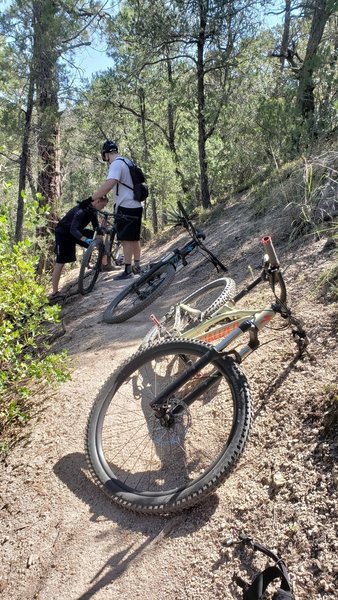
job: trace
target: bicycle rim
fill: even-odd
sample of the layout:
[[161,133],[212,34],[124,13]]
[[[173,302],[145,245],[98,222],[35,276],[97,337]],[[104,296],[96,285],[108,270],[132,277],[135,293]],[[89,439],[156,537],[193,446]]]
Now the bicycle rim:
[[236,284],[231,278],[221,278],[210,282],[196,290],[184,299],[177,305],[172,307],[164,317],[160,319],[160,326],[155,326],[151,328],[145,337],[142,343],[142,347],[161,339],[173,337],[200,322],[198,317],[193,316],[180,305],[185,305],[203,312],[205,318],[211,314],[225,303],[234,297],[236,289]]
[[87,454],[92,472],[109,496],[116,502],[135,511],[162,514],[174,513],[193,505],[212,492],[224,479],[234,465],[244,447],[250,424],[250,396],[245,378],[231,359],[219,359],[207,366],[174,394],[176,402],[211,377],[212,385],[205,391],[201,391],[194,403],[175,418],[173,426],[169,428],[162,426],[150,405],[156,396],[170,383],[188,367],[186,361],[193,363],[205,353],[209,346],[194,342],[181,342],[174,340],[151,348],[134,356],[116,378],[112,377],[100,392],[88,421],[87,436]]
[[99,274],[101,266],[103,251],[103,246],[102,242],[98,240],[94,240],[84,254],[80,269],[78,287],[79,285],[79,292],[84,295],[88,293],[93,289]]

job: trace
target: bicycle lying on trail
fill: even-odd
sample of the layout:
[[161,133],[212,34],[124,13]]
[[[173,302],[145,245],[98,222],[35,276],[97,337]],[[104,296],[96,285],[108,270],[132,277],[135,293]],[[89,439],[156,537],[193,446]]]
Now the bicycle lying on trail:
[[187,265],[186,257],[192,253],[196,248],[213,264],[218,271],[227,272],[227,267],[202,243],[206,236],[202,230],[195,228],[191,220],[180,201],[176,202],[181,216],[176,224],[185,228],[192,239],[181,248],[176,248],[154,264],[150,264],[148,268],[142,272],[141,276],[124,289],[113,299],[104,312],[103,320],[108,323],[118,323],[127,320],[140,312],[162,295],[172,282],[178,269]]
[[[194,327],[181,331],[178,337],[161,340],[136,353],[120,370],[112,375],[98,394],[88,420],[86,436],[86,450],[91,472],[98,483],[114,502],[139,513],[173,514],[198,503],[216,489],[227,477],[243,452],[251,424],[251,397],[248,382],[240,366],[243,360],[260,347],[259,334],[278,314],[284,326],[290,326],[300,354],[305,350],[308,341],[301,322],[293,316],[287,305],[286,289],[278,260],[270,236],[262,239],[265,252],[264,265],[260,276],[236,295],[233,299]],[[270,286],[275,300],[270,305],[243,310],[237,309],[235,304],[259,284],[266,281]]]
[[84,252],[80,268],[78,283],[78,289],[80,293],[84,295],[92,291],[102,268],[102,259],[105,254],[108,261],[118,266],[122,264],[123,260],[121,243],[117,240],[116,233],[116,219],[125,217],[120,217],[113,213],[97,210],[96,211],[102,218],[100,226],[94,233],[93,241]]

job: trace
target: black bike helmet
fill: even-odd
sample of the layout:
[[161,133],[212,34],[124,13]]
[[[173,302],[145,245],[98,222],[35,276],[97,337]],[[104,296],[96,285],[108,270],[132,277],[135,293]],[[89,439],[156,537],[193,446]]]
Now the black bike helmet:
[[101,153],[103,161],[106,161],[105,155],[107,154],[105,153],[116,152],[118,151],[118,148],[117,143],[111,140],[106,140],[103,145],[102,148]]

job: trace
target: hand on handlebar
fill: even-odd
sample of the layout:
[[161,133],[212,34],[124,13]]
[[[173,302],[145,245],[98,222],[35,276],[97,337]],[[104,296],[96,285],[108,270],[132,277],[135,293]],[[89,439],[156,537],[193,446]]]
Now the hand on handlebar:
[[96,228],[96,234],[99,236],[103,236],[105,233],[105,228],[104,226],[100,226]]
[[196,229],[196,237],[199,239],[205,240],[206,238],[206,236],[203,230],[199,229]]

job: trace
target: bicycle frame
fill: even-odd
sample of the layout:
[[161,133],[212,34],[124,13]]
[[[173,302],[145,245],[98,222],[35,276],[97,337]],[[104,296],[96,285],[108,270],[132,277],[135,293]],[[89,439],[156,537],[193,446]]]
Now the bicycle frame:
[[[221,375],[215,371],[177,403],[168,407],[168,398],[191,378],[196,376],[203,368],[219,355],[233,354],[236,362],[240,363],[259,347],[260,343],[258,337],[259,332],[270,323],[273,318],[279,313],[283,319],[287,319],[298,328],[297,332],[301,342],[306,346],[306,335],[299,321],[291,316],[291,312],[286,305],[286,294],[283,278],[279,271],[279,263],[270,237],[266,236],[262,241],[267,251],[267,258],[261,276],[240,292],[234,299],[233,304],[247,294],[260,283],[270,277],[270,285],[274,286],[275,273],[278,273],[282,286],[283,301],[276,300],[276,302],[264,308],[257,308],[241,310],[234,309],[228,304],[223,306],[205,321],[178,336],[184,339],[194,339],[211,343],[212,347],[207,349],[205,354],[191,366],[187,365],[187,369],[158,395],[151,405],[154,410],[159,412],[158,416],[168,422],[168,417],[172,417],[191,404],[200,394],[204,390],[214,384]],[[238,349],[233,347],[234,342],[238,342],[242,335],[248,335],[248,342]],[[189,306],[184,307],[189,313]],[[299,342],[299,352],[302,347]],[[209,331],[212,326],[216,328]],[[181,359],[185,362],[185,356]]]
[[[241,327],[246,321],[251,320],[254,327],[259,331],[272,320],[277,313],[282,314],[282,306],[284,311],[285,316],[289,316],[284,300],[267,307],[241,309],[235,307],[236,302],[249,293],[255,287],[264,281],[269,277],[275,277],[279,267],[275,267],[273,272],[267,262],[260,276],[248,286],[242,290],[229,302],[224,304],[210,316],[205,321],[203,312],[184,304],[180,303],[175,307],[175,320],[173,330],[176,331],[175,336],[187,339],[194,339],[212,344],[216,346],[215,342],[226,340],[225,344],[221,349],[225,347],[240,335],[242,331]],[[180,321],[182,311],[189,314],[195,319],[200,321],[197,325],[184,332],[180,332]],[[159,328],[163,327],[159,321],[153,316],[153,321],[157,324]]]
[[186,257],[193,252],[196,247],[198,247],[207,254],[206,258],[213,264],[218,272],[220,271],[227,272],[227,267],[205,246],[201,240],[205,239],[205,234],[201,230],[196,230],[191,220],[187,214],[181,202],[179,200],[177,204],[182,217],[178,225],[181,225],[185,228],[192,239],[181,248],[176,248],[163,257],[154,264],[152,264],[150,268],[157,267],[160,265],[172,264],[176,269],[181,262],[182,266],[187,266]]
[[[246,330],[244,324],[250,322],[252,327],[251,337],[253,338],[253,331],[257,332],[263,329],[278,313],[285,317],[289,316],[289,311],[283,303],[277,302],[270,306],[259,308],[249,308],[245,309],[233,308],[237,301],[245,295],[265,279],[265,268],[261,276],[257,279],[249,286],[237,294],[231,302],[222,306],[209,317],[203,321],[203,313],[200,313],[201,322],[199,324],[185,332],[179,333],[178,336],[187,339],[194,339],[207,342],[214,345],[218,351],[222,351]],[[179,312],[182,310],[192,315],[201,312],[193,309],[187,305],[179,304],[177,308]],[[246,345],[246,350],[238,351],[239,363],[250,353]],[[255,350],[259,343],[253,348],[253,341],[250,341],[250,347]],[[178,322],[175,327],[178,328]]]
[[[94,233],[93,239],[99,235],[105,238],[108,236],[110,237],[116,231],[115,218],[115,213],[111,213],[105,212],[98,210],[95,211],[102,217],[102,219],[98,229],[101,230],[105,230],[101,233],[98,233],[97,228]],[[113,219],[110,218],[113,217]]]
[[[250,354],[259,347],[258,332],[264,328],[274,317],[280,310],[272,306],[252,315],[249,310],[248,318],[243,318],[224,327],[221,341],[206,351],[204,355],[191,366],[160,393],[151,404],[152,409],[166,409],[165,404],[170,396],[190,379],[191,377],[196,375],[219,354],[234,354],[236,362],[240,363]],[[202,388],[205,390],[216,382],[221,375],[216,370],[211,375],[183,398],[173,408],[169,410],[169,415],[175,415],[188,406],[201,394]],[[249,341],[242,348],[227,350],[232,343],[247,332],[249,335]],[[203,339],[207,341],[203,335],[198,339]],[[189,336],[195,339],[197,336]],[[181,357],[183,361],[185,357]]]
[[96,209],[96,212],[103,218],[98,230],[103,230],[101,233],[95,230],[93,238],[94,240],[97,236],[101,236],[103,240],[106,255],[109,255],[112,251],[113,246],[117,248],[122,244],[116,239],[116,222],[119,218],[121,220],[132,221],[138,218],[134,216],[124,216],[116,215],[116,213],[110,213]]

